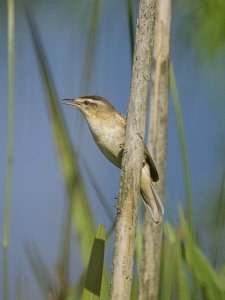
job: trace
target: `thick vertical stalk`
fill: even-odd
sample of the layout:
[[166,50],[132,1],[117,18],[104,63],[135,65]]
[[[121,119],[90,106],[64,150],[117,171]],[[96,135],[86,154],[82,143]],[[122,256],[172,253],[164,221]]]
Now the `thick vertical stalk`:
[[111,283],[111,299],[124,300],[130,299],[130,295],[132,279],[133,262],[135,239],[135,234],[137,219],[138,199],[140,187],[140,175],[143,159],[143,140],[145,128],[146,109],[150,72],[151,51],[153,42],[156,6],[156,0],[141,0],[139,6],[139,12],[136,30],[136,43],[134,53],[132,73],[131,89],[129,107],[127,122],[125,144],[122,165],[120,192],[118,206],[119,204],[119,213],[117,221],[114,251],[112,280]]
[[[168,101],[169,81],[169,51],[170,29],[171,7],[171,0],[159,0],[157,6],[157,11],[155,36],[153,56],[154,62],[152,72],[152,88],[150,96],[150,101],[151,105],[150,112],[151,120],[150,118],[149,139],[148,144],[157,166],[159,174],[160,180],[156,187],[159,195],[163,200],[164,192],[166,154],[167,130]],[[158,291],[159,279],[162,233],[162,227],[152,222],[147,212],[145,215],[143,240],[142,259],[140,273],[140,287],[139,300],[158,299]]]

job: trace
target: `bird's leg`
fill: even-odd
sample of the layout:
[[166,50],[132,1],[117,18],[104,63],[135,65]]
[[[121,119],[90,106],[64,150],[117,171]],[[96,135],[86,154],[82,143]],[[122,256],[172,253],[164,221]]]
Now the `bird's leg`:
[[124,154],[126,152],[124,148],[124,143],[120,143],[122,144],[119,144],[119,148],[120,148],[122,153]]

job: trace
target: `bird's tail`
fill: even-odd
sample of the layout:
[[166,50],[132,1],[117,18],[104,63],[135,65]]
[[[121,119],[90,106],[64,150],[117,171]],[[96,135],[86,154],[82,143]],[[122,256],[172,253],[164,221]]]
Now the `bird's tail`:
[[152,181],[149,188],[141,189],[141,194],[143,198],[144,202],[145,205],[148,210],[149,211],[152,218],[155,223],[160,224],[162,221],[164,213],[164,208],[162,203],[160,199],[153,186]]

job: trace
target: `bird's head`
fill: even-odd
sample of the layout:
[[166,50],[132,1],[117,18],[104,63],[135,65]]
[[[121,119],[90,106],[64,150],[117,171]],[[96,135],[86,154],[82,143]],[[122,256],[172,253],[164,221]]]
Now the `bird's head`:
[[107,117],[107,115],[111,115],[115,110],[113,106],[104,98],[99,96],[83,96],[81,97],[69,99],[64,99],[63,102],[64,104],[73,106],[78,109],[84,114],[86,118],[105,117]]

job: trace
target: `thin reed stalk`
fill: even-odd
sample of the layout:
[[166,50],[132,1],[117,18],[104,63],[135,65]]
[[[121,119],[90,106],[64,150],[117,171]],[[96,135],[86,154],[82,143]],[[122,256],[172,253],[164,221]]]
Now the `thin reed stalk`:
[[119,213],[117,221],[116,229],[111,287],[111,299],[125,300],[130,298],[133,273],[133,267],[135,240],[135,236],[137,220],[138,203],[138,199],[140,188],[140,178],[143,159],[144,136],[147,100],[150,74],[150,66],[154,33],[156,5],[156,0],[141,0],[139,6],[139,12],[136,29],[136,42],[134,54],[132,73],[131,90],[128,115],[127,120],[125,144],[123,157],[119,201]]
[[170,73],[171,89],[175,111],[176,118],[178,131],[180,145],[182,158],[184,175],[185,195],[186,201],[187,213],[187,217],[189,221],[190,229],[190,230],[193,236],[194,234],[194,229],[192,211],[192,202],[191,187],[189,171],[188,157],[187,152],[184,129],[182,115],[180,105],[180,101],[177,88],[175,75],[173,65],[171,62],[170,67]]
[[[157,192],[162,200],[164,197],[164,187],[165,177],[166,157],[168,108],[169,80],[169,57],[171,6],[171,0],[159,0],[157,4],[157,10],[155,36],[154,44],[153,57],[154,63],[152,69],[152,81],[150,93],[150,116],[148,145],[151,153],[156,163],[159,174],[160,181],[156,184]],[[139,279],[140,288],[139,299],[158,299],[160,264],[161,251],[162,231],[161,225],[155,224],[149,217],[148,211],[145,214],[142,250],[142,259],[140,271],[140,281]]]
[[13,142],[14,114],[14,39],[14,0],[8,0],[7,3],[8,29],[8,128],[7,161],[6,183],[5,194],[5,205],[4,214],[3,235],[3,239],[2,243],[3,249],[3,267],[4,289],[4,299],[7,300],[9,299],[9,266],[8,255],[9,237],[10,215],[11,202],[12,180],[12,164]]

